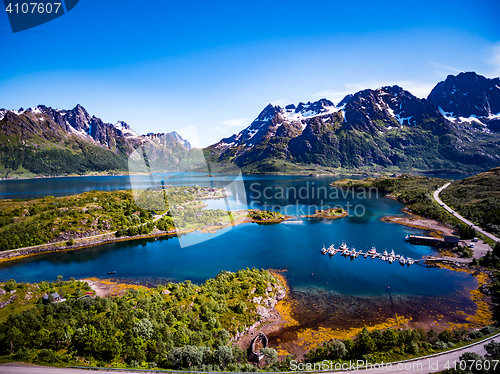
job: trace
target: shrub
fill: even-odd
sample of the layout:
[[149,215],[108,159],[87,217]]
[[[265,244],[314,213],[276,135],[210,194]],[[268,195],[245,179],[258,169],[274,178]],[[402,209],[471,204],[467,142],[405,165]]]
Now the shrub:
[[439,350],[447,349],[448,347],[448,346],[445,342],[439,341],[438,340],[435,344],[435,348]]
[[480,331],[474,331],[469,334],[469,337],[472,339],[476,339],[481,338],[483,337],[483,333]]
[[495,327],[490,325],[491,326],[486,326],[481,329],[480,332],[484,335],[488,335],[492,333],[496,330]]
[[61,361],[59,355],[56,353],[48,349],[42,349],[38,354],[35,361],[39,361],[47,363],[56,363]]

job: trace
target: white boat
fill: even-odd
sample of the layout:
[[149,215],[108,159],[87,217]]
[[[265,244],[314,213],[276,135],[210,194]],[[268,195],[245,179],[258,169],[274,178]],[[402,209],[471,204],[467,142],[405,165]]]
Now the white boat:
[[387,251],[388,250],[384,250],[383,254],[381,255],[384,257],[388,257],[389,255]]
[[344,242],[342,242],[342,243],[339,247],[340,250],[345,251],[343,250],[348,249],[347,244]]
[[328,248],[328,253],[332,256],[336,254],[337,250],[335,248],[333,244]]
[[388,258],[388,262],[391,263],[395,260],[395,258],[391,256],[389,257]]
[[405,238],[405,241],[409,241],[410,239],[410,237],[408,233]]
[[368,256],[368,252],[365,252],[364,254],[364,258],[367,258]]
[[402,266],[406,264],[406,260],[405,260],[404,256],[401,256],[399,260],[399,262]]
[[375,255],[377,254],[375,246],[371,246],[373,247],[367,252],[369,255]]
[[352,248],[352,250],[350,252],[350,257],[354,258],[357,257],[357,253],[355,249],[356,248]]
[[406,261],[406,262],[408,266],[414,264],[414,259],[408,257]]
[[394,250],[391,250],[390,257],[391,257],[395,258],[395,255]]
[[380,257],[382,261],[387,261],[388,257],[387,259],[387,256],[383,255]]
[[401,255],[400,254],[396,254],[395,258],[397,259],[395,260],[399,260],[401,257]]
[[325,255],[328,251],[324,245],[322,249],[322,254]]

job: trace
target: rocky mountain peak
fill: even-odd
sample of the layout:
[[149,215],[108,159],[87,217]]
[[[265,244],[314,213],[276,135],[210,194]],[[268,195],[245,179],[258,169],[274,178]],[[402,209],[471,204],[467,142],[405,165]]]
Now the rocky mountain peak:
[[450,117],[459,118],[468,118],[473,116],[480,117],[489,117],[493,115],[500,114],[500,78],[489,79],[473,72],[463,72],[456,76],[450,75],[445,80],[437,84],[428,96],[428,100],[432,102]]

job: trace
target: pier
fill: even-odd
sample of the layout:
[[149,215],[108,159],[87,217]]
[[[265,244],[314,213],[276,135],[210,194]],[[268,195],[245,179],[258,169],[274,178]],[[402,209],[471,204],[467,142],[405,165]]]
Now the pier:
[[456,236],[446,236],[443,238],[439,238],[426,236],[412,235],[406,235],[408,236],[404,239],[412,244],[423,245],[437,246],[442,247],[454,247],[458,246],[460,238]]
[[442,243],[444,243],[444,239],[432,237],[415,235],[408,235],[408,240],[411,244],[415,244],[430,245],[436,246]]

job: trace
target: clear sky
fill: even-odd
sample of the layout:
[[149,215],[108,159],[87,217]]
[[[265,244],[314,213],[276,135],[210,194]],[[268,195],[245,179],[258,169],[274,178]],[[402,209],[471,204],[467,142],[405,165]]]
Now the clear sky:
[[93,115],[113,124],[122,119],[139,133],[171,131],[194,125],[197,129],[201,143],[205,147],[246,127],[268,103],[283,105],[325,97],[337,103],[345,95],[362,89],[397,84],[419,97],[425,97],[436,83],[462,71],[473,71],[488,77],[500,77],[500,0],[408,1],[271,1],[82,0],[75,8],[60,18],[32,29],[12,34],[5,11],[0,11],[0,108],[15,109],[31,107],[41,104],[67,110],[79,103]]

